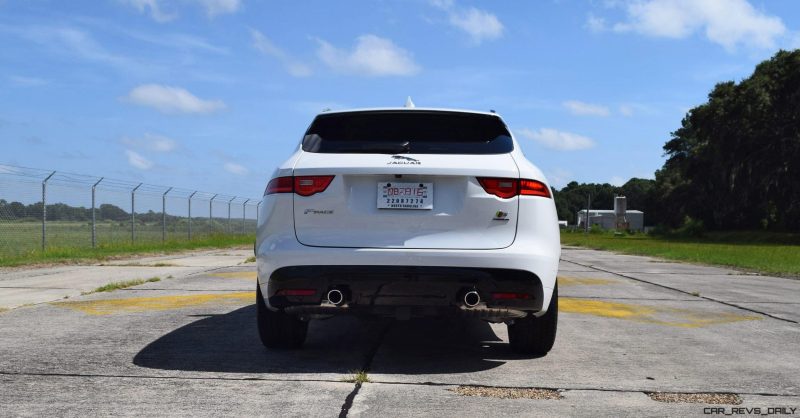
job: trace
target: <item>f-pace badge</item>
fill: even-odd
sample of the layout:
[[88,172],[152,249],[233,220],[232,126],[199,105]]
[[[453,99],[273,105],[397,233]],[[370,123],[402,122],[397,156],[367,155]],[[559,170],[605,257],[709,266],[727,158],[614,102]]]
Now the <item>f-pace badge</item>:
[[503,211],[497,211],[494,216],[493,220],[508,220],[508,213]]
[[323,210],[313,209],[305,209],[304,214],[304,215],[311,214],[321,214],[326,215],[335,213],[333,212],[335,211],[328,209]]
[[422,163],[418,160],[410,157],[408,157],[397,155],[391,155],[392,161],[391,159],[386,165],[419,165]]

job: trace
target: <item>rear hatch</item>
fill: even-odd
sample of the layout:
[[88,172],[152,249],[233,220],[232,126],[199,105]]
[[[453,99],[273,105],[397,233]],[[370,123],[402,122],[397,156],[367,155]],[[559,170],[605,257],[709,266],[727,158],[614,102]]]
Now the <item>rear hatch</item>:
[[510,153],[514,144],[498,116],[457,112],[403,110],[390,111],[351,112],[317,116],[304,138],[302,154],[294,167],[294,177],[334,176],[324,191],[307,196],[294,194],[294,221],[297,239],[305,245],[331,247],[449,249],[493,249],[508,247],[515,238],[518,207],[518,196],[504,199],[486,192],[478,178],[519,178],[519,171]]

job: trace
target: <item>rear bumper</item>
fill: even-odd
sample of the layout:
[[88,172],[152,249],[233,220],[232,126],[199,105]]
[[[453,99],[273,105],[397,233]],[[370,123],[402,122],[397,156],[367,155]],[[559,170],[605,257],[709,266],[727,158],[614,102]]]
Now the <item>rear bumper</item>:
[[[345,285],[359,292],[358,309],[354,303],[348,305],[353,313],[364,307],[386,306],[392,303],[392,297],[376,297],[374,302],[366,297],[374,294],[377,287],[382,285],[383,294],[393,287],[405,292],[417,289],[432,289],[434,295],[444,296],[426,298],[428,306],[435,300],[445,300],[448,308],[459,309],[455,294],[465,286],[475,286],[485,302],[491,300],[490,293],[518,291],[532,295],[531,299],[518,306],[538,316],[545,313],[551,297],[558,269],[559,253],[553,253],[550,246],[541,252],[535,251],[536,247],[516,245],[500,250],[389,249],[308,247],[298,243],[294,237],[279,241],[263,241],[256,247],[258,279],[268,307],[274,309],[285,308],[280,299],[273,299],[280,288],[315,289],[315,298],[287,300],[294,305],[320,305],[330,286]],[[395,299],[395,306],[416,306],[419,302],[411,297]],[[488,307],[509,308],[508,305],[491,303]]]
[[[539,278],[531,272],[510,269],[427,266],[306,265],[280,268],[272,273],[266,283],[262,283],[262,290],[269,306],[309,318],[347,313],[391,316],[400,318],[453,315],[470,316],[493,321],[501,321],[541,311],[545,293]],[[476,291],[480,296],[480,303],[474,306],[467,306],[463,297],[469,291]],[[333,289],[339,290],[344,296],[344,301],[337,305],[331,304],[326,295]],[[310,293],[302,296],[287,294],[299,290]]]

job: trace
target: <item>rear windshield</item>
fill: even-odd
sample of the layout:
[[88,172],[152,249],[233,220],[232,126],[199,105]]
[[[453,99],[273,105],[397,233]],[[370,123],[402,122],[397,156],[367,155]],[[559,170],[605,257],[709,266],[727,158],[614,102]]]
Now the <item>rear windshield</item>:
[[303,139],[302,146],[303,151],[318,153],[381,153],[392,154],[409,153],[432,154],[497,154],[508,153],[513,150],[513,142],[506,127],[498,116],[453,112],[407,111],[372,111],[319,115],[312,123]]

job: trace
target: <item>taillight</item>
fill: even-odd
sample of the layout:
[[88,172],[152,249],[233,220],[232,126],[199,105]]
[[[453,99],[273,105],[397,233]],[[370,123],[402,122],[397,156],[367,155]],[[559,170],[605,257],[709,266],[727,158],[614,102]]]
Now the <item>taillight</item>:
[[317,193],[322,192],[329,186],[334,177],[332,174],[328,176],[302,176],[294,177],[294,192],[301,196],[310,196]]
[[478,181],[486,192],[501,198],[506,199],[519,195],[550,197],[550,193],[548,187],[543,183],[535,180],[525,179],[499,178],[478,177]]
[[549,188],[543,183],[535,180],[524,179],[520,179],[520,194],[522,195],[539,196],[549,198],[551,197]]
[[330,184],[334,177],[332,174],[328,176],[299,176],[295,177],[291,176],[279,177],[273,179],[269,182],[265,191],[265,195],[277,193],[295,193],[301,196],[310,196],[317,193],[323,192]]
[[293,192],[293,179],[290,175],[289,177],[278,177],[273,179],[269,182],[265,191],[265,195],[277,193],[289,193]]

